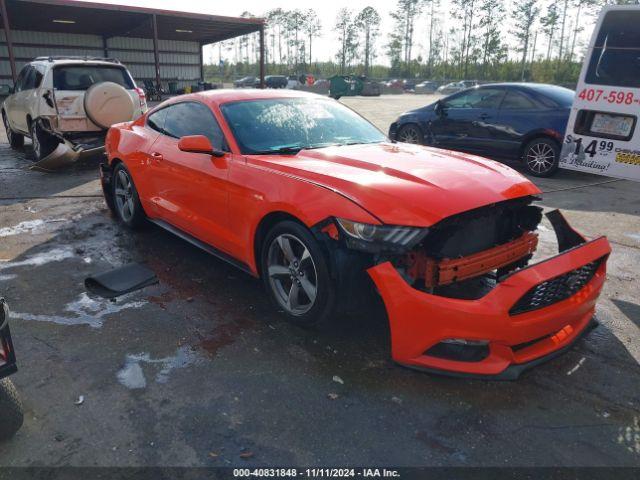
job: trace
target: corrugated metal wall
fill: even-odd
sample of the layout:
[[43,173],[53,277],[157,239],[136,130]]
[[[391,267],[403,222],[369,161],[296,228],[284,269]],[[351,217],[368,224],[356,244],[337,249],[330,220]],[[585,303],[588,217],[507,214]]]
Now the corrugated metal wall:
[[[11,30],[18,72],[28,61],[38,56],[59,55],[73,55],[104,56],[103,41],[100,36],[88,35],[18,31]],[[160,54],[160,72],[163,85],[166,90],[168,81],[176,81],[180,87],[195,84],[200,78],[200,45],[196,42],[160,40],[158,46]],[[155,79],[153,45],[152,39],[116,37],[107,40],[108,56],[117,58],[127,67],[138,83],[142,85],[144,79]],[[12,85],[11,72],[4,31],[0,29],[0,84]]]

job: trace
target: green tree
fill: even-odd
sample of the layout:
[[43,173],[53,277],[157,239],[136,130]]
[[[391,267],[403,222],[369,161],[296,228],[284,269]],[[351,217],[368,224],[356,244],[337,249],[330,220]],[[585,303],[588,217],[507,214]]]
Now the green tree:
[[546,58],[548,62],[551,58],[551,54],[556,31],[558,27],[559,17],[558,6],[555,0],[553,0],[547,7],[545,16],[540,19],[542,30],[547,40],[547,53]]
[[500,26],[504,20],[504,6],[501,0],[482,0],[479,6],[479,12],[480,16],[479,27],[482,39],[482,77],[486,79],[489,66],[500,60],[504,55],[504,51],[502,45]]
[[321,23],[316,11],[313,9],[307,9],[304,14],[305,16],[303,28],[307,36],[308,42],[308,51],[309,65],[313,64],[312,55],[312,43],[313,39],[319,37],[322,28]]
[[436,16],[438,12],[438,8],[440,7],[440,0],[425,0],[425,3],[429,5],[428,12],[429,19],[428,40],[427,74],[427,76],[431,76],[434,62],[438,55],[441,44],[441,40],[436,37],[436,30],[438,21]]
[[340,43],[340,49],[337,54],[337,56],[340,66],[340,73],[344,74],[348,66],[350,66],[357,53],[358,42],[357,41],[357,30],[352,19],[352,12],[347,8],[341,8],[338,12],[334,29],[338,34],[338,39]]
[[367,6],[357,15],[354,22],[356,28],[360,31],[363,38],[363,45],[364,73],[365,75],[369,75],[370,66],[375,55],[375,40],[378,35],[381,22],[381,18],[377,11],[373,7]]
[[515,26],[514,35],[519,43],[518,51],[522,53],[521,66],[521,80],[525,81],[525,74],[527,59],[527,55],[529,52],[530,39],[534,24],[539,14],[539,8],[537,5],[537,0],[524,0],[517,3],[513,12],[513,17],[515,21]]
[[390,34],[390,44],[400,42],[403,55],[403,61],[406,75],[411,75],[412,54],[414,43],[415,26],[424,6],[424,0],[397,0],[396,9],[389,14],[394,21],[395,27],[395,31]]
[[283,62],[283,52],[282,48],[283,34],[283,30],[286,15],[284,10],[280,8],[269,10],[264,17],[266,18],[268,27],[272,33],[272,55],[273,61],[275,64],[276,40],[277,38],[278,52],[278,62],[281,66]]
[[478,17],[476,9],[479,0],[452,0],[452,5],[453,9],[451,13],[453,18],[462,22],[462,40],[459,47],[454,47],[456,51],[457,57],[460,67],[460,73],[464,78],[468,78],[469,68],[472,58],[476,51],[476,46],[478,41],[477,32],[480,20]]

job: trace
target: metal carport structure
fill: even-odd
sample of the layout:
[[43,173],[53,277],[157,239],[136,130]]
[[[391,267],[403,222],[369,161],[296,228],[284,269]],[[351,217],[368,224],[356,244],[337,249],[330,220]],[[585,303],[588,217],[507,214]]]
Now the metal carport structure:
[[0,11],[3,29],[0,41],[0,82],[15,81],[21,65],[37,56],[70,55],[116,57],[128,66],[136,79],[149,78],[160,84],[162,80],[180,80],[178,72],[189,72],[183,82],[203,80],[203,46],[250,33],[259,32],[260,40],[260,83],[264,87],[264,20],[257,18],[239,18],[137,7],[66,0],[0,0]]

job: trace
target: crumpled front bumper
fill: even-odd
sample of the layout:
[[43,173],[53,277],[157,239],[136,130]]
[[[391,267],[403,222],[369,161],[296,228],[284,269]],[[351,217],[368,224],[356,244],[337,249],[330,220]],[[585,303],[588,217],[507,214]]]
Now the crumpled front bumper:
[[[389,261],[367,269],[385,304],[390,324],[392,356],[395,361],[405,366],[441,373],[509,379],[517,377],[526,367],[536,365],[569,347],[592,323],[596,302],[605,280],[606,258],[611,250],[607,238],[603,237],[566,249],[558,255],[515,272],[499,283],[485,296],[475,301],[443,297],[417,290],[408,284]],[[518,314],[509,313],[515,304],[535,286],[598,260],[602,260],[590,281],[570,297],[542,308]],[[425,354],[429,349],[443,341],[452,339],[488,342],[488,354],[480,361],[462,361]]]

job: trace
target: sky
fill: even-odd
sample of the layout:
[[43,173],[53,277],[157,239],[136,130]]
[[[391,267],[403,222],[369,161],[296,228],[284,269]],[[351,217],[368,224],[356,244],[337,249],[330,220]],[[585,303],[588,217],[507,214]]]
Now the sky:
[[[332,0],[245,0],[232,1],[212,0],[146,0],[91,0],[103,3],[148,7],[171,10],[177,10],[218,15],[240,16],[245,10],[259,17],[271,9],[280,8],[287,10],[312,8],[317,12],[322,24],[321,37],[314,40],[313,51],[314,61],[324,61],[335,59],[339,44],[333,28],[338,10],[345,6],[357,13],[367,6],[372,6],[377,10],[382,19],[381,31],[377,43],[377,48],[380,53],[387,41],[388,34],[394,26],[389,14],[396,4],[396,0],[349,0],[348,2]],[[416,25],[416,44],[413,57],[420,55],[426,56],[427,17],[422,15]],[[451,20],[449,0],[442,0],[439,19],[447,28],[454,25]],[[205,63],[218,63],[218,48],[205,48]],[[579,37],[579,42],[587,40],[592,30],[591,19],[585,19],[584,14],[581,20],[585,26],[585,30]],[[388,64],[388,59],[382,54],[375,63]],[[546,46],[539,43],[537,52],[541,55],[546,51]],[[515,0],[506,0],[505,3],[509,8]],[[541,6],[548,2],[541,0]]]

